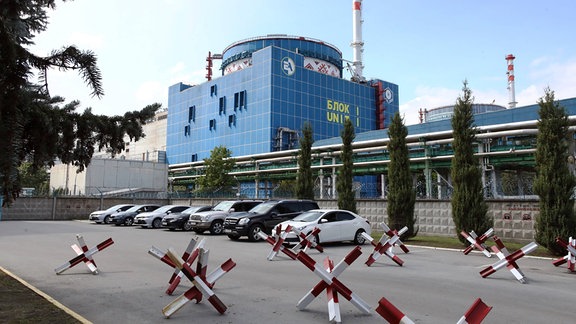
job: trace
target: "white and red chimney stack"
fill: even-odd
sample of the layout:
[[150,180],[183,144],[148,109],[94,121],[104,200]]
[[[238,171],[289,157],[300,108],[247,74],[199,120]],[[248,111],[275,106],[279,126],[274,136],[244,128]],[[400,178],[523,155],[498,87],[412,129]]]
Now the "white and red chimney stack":
[[514,66],[514,59],[515,59],[514,55],[510,54],[506,56],[507,65],[508,85],[507,87],[509,95],[509,102],[508,104],[509,108],[515,108],[517,103],[515,99],[515,87]]
[[363,74],[363,64],[362,59],[363,47],[364,43],[362,40],[362,12],[361,8],[362,4],[362,0],[353,0],[353,39],[351,45],[353,49],[353,60],[352,64],[353,68],[353,79],[358,82],[365,81]]

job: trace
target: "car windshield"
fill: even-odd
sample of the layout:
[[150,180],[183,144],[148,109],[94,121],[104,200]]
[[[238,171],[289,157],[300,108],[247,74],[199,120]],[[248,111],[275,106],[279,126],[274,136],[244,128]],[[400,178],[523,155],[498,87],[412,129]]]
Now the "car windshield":
[[277,202],[265,202],[255,206],[255,207],[249,210],[250,213],[256,213],[261,214],[266,213],[275,206],[277,205]]
[[164,213],[171,209],[175,207],[174,205],[167,205],[160,207],[153,212],[157,213]]
[[232,201],[223,201],[219,203],[213,208],[213,210],[218,211],[227,211],[233,206],[234,202]]
[[105,210],[108,212],[111,212],[116,211],[121,208],[125,206],[126,205],[116,205],[111,207]]
[[306,222],[310,222],[317,221],[323,214],[324,216],[324,212],[318,211],[309,211],[301,214],[292,219],[294,220],[293,221]]
[[143,205],[137,205],[135,206],[134,206],[126,210],[126,212],[134,212],[138,211],[139,208],[143,207]]
[[204,207],[205,206],[192,206],[182,211],[181,213],[186,214],[188,214],[196,212]]

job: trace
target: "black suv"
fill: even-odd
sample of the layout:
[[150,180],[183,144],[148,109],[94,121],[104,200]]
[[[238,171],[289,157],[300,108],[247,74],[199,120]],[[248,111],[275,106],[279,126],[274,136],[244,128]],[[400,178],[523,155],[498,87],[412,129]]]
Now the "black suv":
[[231,240],[236,240],[242,236],[247,236],[250,241],[257,241],[261,239],[257,232],[261,231],[270,234],[273,227],[280,222],[291,219],[305,211],[313,209],[319,209],[318,203],[310,200],[269,200],[258,205],[247,212],[241,212],[233,213],[224,220],[224,231]]

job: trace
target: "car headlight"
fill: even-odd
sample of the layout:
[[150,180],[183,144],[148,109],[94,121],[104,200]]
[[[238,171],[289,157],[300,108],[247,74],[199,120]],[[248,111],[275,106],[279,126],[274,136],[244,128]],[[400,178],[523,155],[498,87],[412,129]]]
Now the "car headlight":
[[247,224],[250,220],[249,218],[245,217],[243,218],[242,218],[238,221],[238,225],[243,225]]
[[297,226],[299,227],[295,227],[295,229],[301,232],[308,226]]

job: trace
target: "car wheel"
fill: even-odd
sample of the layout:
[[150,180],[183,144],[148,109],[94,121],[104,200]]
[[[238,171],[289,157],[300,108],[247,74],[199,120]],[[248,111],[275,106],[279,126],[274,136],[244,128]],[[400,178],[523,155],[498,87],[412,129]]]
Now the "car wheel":
[[360,229],[356,232],[354,239],[354,244],[359,245],[361,245],[365,244],[366,240],[362,234],[362,233],[366,232],[364,230]]
[[217,221],[213,221],[210,227],[210,233],[213,235],[217,235],[222,234],[223,230],[223,222],[219,220],[215,220]]
[[263,229],[261,225],[257,224],[251,226],[248,232],[248,237],[249,241],[254,242],[258,241],[262,239],[258,234],[258,232],[263,231]]
[[320,245],[320,242],[319,235],[317,234],[315,235],[311,238],[312,242],[318,244],[316,245]]
[[186,221],[183,225],[182,230],[187,231],[191,231],[192,229],[192,225],[187,222]]
[[104,224],[110,224],[111,222],[110,220],[110,216],[105,216],[104,220]]
[[162,220],[159,218],[157,218],[152,221],[152,228],[160,228],[162,224]]
[[128,226],[132,226],[133,224],[133,218],[131,217],[127,217],[124,222],[124,225]]
[[238,235],[230,234],[226,235],[228,236],[228,238],[234,241],[235,241],[239,240],[240,236]]

